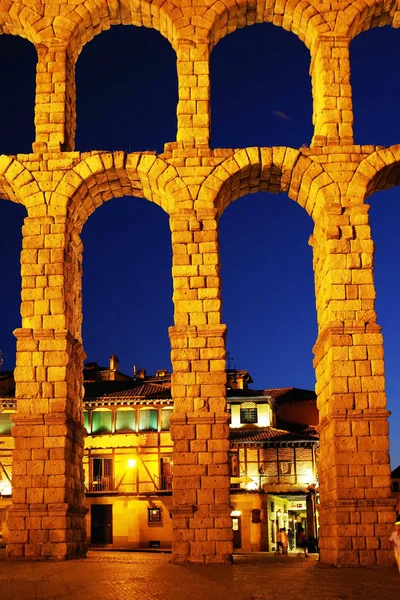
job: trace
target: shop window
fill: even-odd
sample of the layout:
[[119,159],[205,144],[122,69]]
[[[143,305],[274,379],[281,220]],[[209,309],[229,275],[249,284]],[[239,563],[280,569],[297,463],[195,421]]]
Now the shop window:
[[139,431],[158,431],[158,413],[157,409],[147,409],[145,410],[140,410],[139,415]]
[[257,423],[257,405],[252,402],[248,402],[241,405],[240,410],[240,420],[241,424]]
[[93,411],[92,416],[92,433],[94,434],[111,433],[112,429],[112,411]]
[[292,468],[293,464],[289,462],[280,462],[280,470],[281,474],[286,475],[290,475],[292,472]]
[[230,453],[229,456],[230,476],[233,477],[239,477],[240,475],[239,462],[239,457],[237,453]]
[[172,412],[172,409],[161,409],[161,430],[164,431],[169,431],[170,429],[170,416]]
[[116,432],[127,431],[136,431],[136,412],[133,410],[118,410],[116,413]]
[[11,435],[11,430],[14,424],[11,419],[11,414],[9,413],[0,413],[0,434],[3,435]]

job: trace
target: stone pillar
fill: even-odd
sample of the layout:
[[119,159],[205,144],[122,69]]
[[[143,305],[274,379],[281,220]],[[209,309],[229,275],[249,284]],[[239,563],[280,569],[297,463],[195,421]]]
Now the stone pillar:
[[23,250],[21,254],[22,276],[22,328],[15,331],[17,342],[17,355],[15,372],[17,409],[14,419],[13,486],[12,507],[8,521],[9,531],[8,556],[14,558],[59,559],[84,555],[86,551],[86,539],[84,497],[84,477],[82,463],[84,447],[84,435],[82,401],[82,372],[84,356],[80,336],[80,282],[81,248],[78,240],[71,240],[61,217],[27,217],[23,229]]
[[212,214],[202,218],[182,216],[171,216],[173,252],[173,270],[175,317],[175,326],[170,328],[171,354],[173,367],[172,392],[174,403],[174,412],[171,418],[171,434],[174,444],[173,459],[174,465],[173,488],[173,562],[178,563],[223,563],[230,562],[233,549],[229,492],[230,481],[228,461],[229,439],[229,415],[226,411],[226,376],[225,325],[221,324],[221,309],[217,223]]
[[349,48],[351,40],[348,36],[320,36],[311,50],[312,57],[310,69],[310,74],[312,78],[314,135],[312,144],[313,146],[342,144],[347,145],[353,144],[353,126],[352,93],[350,81],[350,69]]
[[368,206],[363,205],[344,208],[338,204],[331,204],[325,208],[316,225],[312,239],[313,248],[319,334],[314,350],[318,397],[320,444],[319,467],[320,489],[320,560],[324,563],[339,565],[389,565],[393,560],[388,540],[394,521],[394,502],[391,498],[388,428],[388,413],[386,405],[382,337],[374,309],[373,248],[368,220]]
[[33,145],[33,151],[38,153],[49,152],[73,151],[76,125],[76,100],[75,77],[75,62],[66,49],[66,42],[59,40],[50,39],[46,43],[36,44],[38,59],[36,81],[35,116],[36,139]]
[[210,100],[209,51],[207,41],[195,43],[181,40],[178,45],[177,54],[178,86],[179,99],[177,110],[178,124],[177,141],[188,145],[203,146],[208,148],[210,132]]

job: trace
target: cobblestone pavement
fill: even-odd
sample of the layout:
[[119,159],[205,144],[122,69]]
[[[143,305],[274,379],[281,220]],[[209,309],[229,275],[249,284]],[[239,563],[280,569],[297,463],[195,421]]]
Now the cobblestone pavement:
[[321,566],[314,558],[292,557],[279,557],[268,555],[239,555],[232,566],[178,566],[170,564],[171,554],[97,552],[91,551],[86,559],[61,562],[17,562],[4,559],[4,554],[0,555],[0,600],[57,600],[61,599],[86,600],[217,600],[280,600],[288,596],[296,600],[359,600],[394,600],[400,597],[399,588],[400,579],[396,568],[366,569],[338,569]]

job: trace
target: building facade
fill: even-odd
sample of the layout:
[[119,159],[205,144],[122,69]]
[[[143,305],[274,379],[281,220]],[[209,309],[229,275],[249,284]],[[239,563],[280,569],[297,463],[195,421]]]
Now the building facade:
[[[109,366],[101,367],[96,363],[87,363],[84,372],[84,419],[86,431],[84,460],[86,507],[86,525],[89,543],[95,547],[172,549],[173,531],[171,513],[173,509],[172,495],[174,470],[179,467],[173,464],[173,445],[170,433],[170,419],[173,409],[171,390],[171,374],[166,370],[160,370],[148,377],[144,370],[134,370],[134,377],[120,373],[117,356],[111,355]],[[305,528],[311,540],[317,538],[318,526],[317,425],[318,417],[314,392],[294,388],[254,390],[249,387],[252,381],[248,371],[229,370],[227,374],[227,393],[230,418],[230,437],[229,464],[231,521],[235,552],[275,551],[277,530],[284,527],[293,531],[295,549],[296,533],[300,526]],[[0,379],[0,512],[2,544],[7,542],[7,516],[10,505],[13,475],[12,456],[12,417],[15,412],[14,384],[12,373],[4,373]]]

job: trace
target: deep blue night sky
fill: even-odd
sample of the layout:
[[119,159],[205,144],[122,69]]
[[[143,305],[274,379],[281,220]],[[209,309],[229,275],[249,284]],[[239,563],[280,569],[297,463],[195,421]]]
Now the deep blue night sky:
[[[231,205],[220,220],[220,239],[223,283],[223,317],[228,326],[228,344],[233,366],[249,369],[256,387],[314,387],[312,347],[317,337],[311,249],[307,244],[313,223],[304,210],[284,195],[259,194],[244,197]],[[170,366],[167,327],[173,323],[170,234],[167,215],[158,207],[140,198],[112,199],[90,217],[82,232],[84,247],[84,345],[89,359],[106,365],[111,352],[119,355],[122,369],[130,374],[134,363],[151,371]],[[157,31],[132,27],[114,27],[93,39],[83,50],[77,64],[77,150],[162,150],[164,143],[175,139],[177,91],[175,55],[169,43]],[[296,147],[310,144],[312,133],[311,113],[312,107],[308,50],[294,35],[268,24],[248,27],[227,36],[214,48],[211,59],[212,105],[212,147],[231,147],[285,145]],[[389,145],[400,142],[400,79],[396,76],[400,50],[400,31],[384,27],[359,35],[351,46],[352,75],[356,142]],[[370,197],[372,234],[376,243],[375,276],[378,318],[385,336],[388,402],[391,413],[392,468],[400,464],[400,420],[398,364],[399,358],[400,319],[397,301],[400,294],[398,271],[400,248],[397,219],[400,215],[400,190],[394,189]],[[29,42],[9,36],[0,36],[0,112],[1,118],[0,153],[30,152],[33,139],[33,107],[36,52]],[[26,211],[20,206],[0,201],[0,255],[3,289],[0,298],[0,347],[4,353],[4,369],[13,368],[15,361],[15,342],[11,331],[20,325],[19,308],[20,279],[19,275],[20,229]]]

